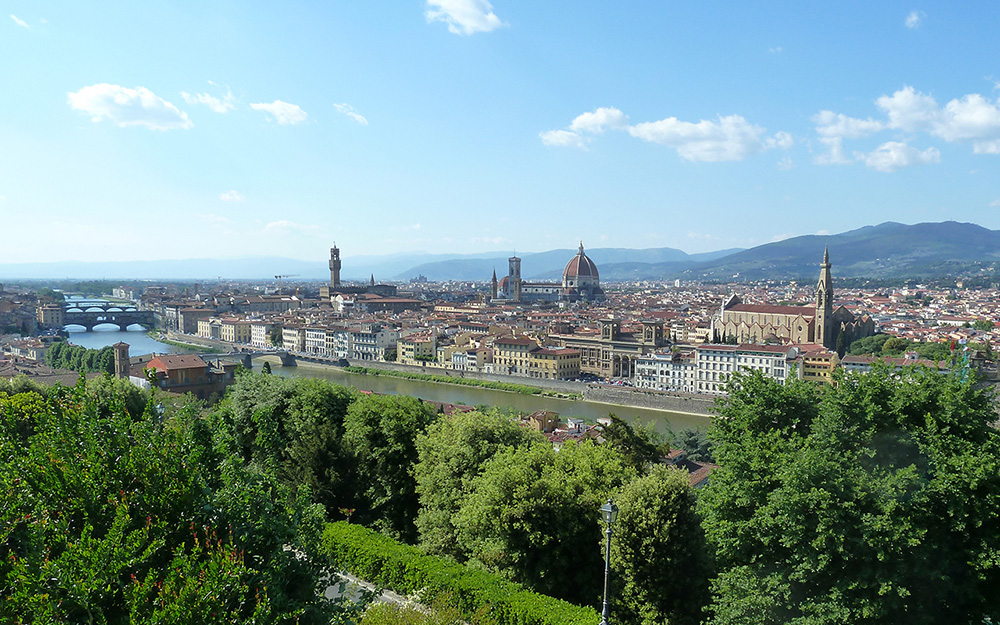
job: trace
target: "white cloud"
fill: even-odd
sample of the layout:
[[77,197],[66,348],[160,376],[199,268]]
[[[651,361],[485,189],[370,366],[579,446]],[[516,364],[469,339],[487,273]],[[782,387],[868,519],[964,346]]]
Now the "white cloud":
[[230,190],[223,193],[219,196],[220,200],[228,202],[243,202],[246,198],[242,194],[235,190]]
[[544,145],[555,146],[563,146],[585,148],[585,141],[583,137],[577,133],[565,130],[553,130],[538,133]]
[[835,137],[858,138],[880,131],[884,128],[884,124],[880,121],[869,118],[865,120],[850,117],[827,110],[823,110],[813,116],[812,121],[817,124],[816,132],[824,137]]
[[368,120],[364,117],[356,112],[354,108],[351,105],[344,103],[334,104],[334,108],[339,112],[349,117],[359,124],[362,125],[368,125]]
[[120,127],[139,126],[154,130],[188,129],[194,126],[186,114],[169,102],[162,99],[143,86],[132,89],[105,83],[101,83],[85,87],[76,92],[68,93],[69,103],[73,109],[83,111],[90,115],[93,122],[108,120]]
[[985,141],[975,142],[973,145],[974,153],[979,154],[1000,154],[1000,140],[995,140],[991,141]]
[[817,236],[827,236],[830,234],[829,230],[823,229],[821,229],[814,234]]
[[778,161],[777,165],[778,169],[785,171],[792,169],[794,165],[791,157],[786,157]]
[[23,20],[19,18],[12,14],[10,16],[13,21],[19,26],[23,27],[24,28],[29,28],[29,25]]
[[978,94],[971,94],[949,101],[944,107],[940,107],[932,96],[918,92],[909,85],[889,96],[881,96],[875,103],[889,116],[889,126],[909,132],[928,132],[949,142],[964,141],[973,141],[976,153],[995,153],[993,143],[1000,138],[1000,105]]
[[227,225],[233,223],[231,219],[226,217],[213,214],[200,214],[199,218],[208,223],[216,225]]
[[870,168],[883,172],[889,173],[894,172],[901,168],[920,164],[940,162],[940,154],[938,150],[932,147],[922,151],[900,142],[891,141],[883,144],[870,153],[855,152],[855,158]]
[[318,231],[319,227],[315,225],[300,224],[286,220],[279,220],[267,223],[264,227],[265,232],[277,234],[304,233],[310,233]]
[[996,199],[998,200],[995,200],[988,205],[991,207],[1000,207],[1000,198]]
[[462,35],[469,35],[479,32],[488,32],[505,25],[493,12],[493,6],[486,0],[427,0],[425,15],[428,22],[440,21],[447,23],[449,32]]
[[765,129],[750,123],[738,114],[724,117],[720,116],[717,121],[702,120],[698,123],[684,122],[672,117],[660,121],[641,123],[628,128],[631,135],[647,141],[674,147],[682,158],[692,161],[717,162],[741,160],[764,149],[788,146],[792,137],[782,132],[772,138],[763,138]]
[[819,140],[830,149],[828,153],[816,156],[814,160],[816,164],[825,165],[848,164],[854,162],[846,156],[843,149],[843,141],[842,137],[824,137]]
[[576,117],[570,125],[570,130],[577,133],[584,132],[588,132],[598,134],[603,133],[608,128],[617,130],[627,128],[628,116],[618,109],[613,107],[601,107],[592,112],[584,113]]
[[305,121],[308,117],[307,113],[297,105],[281,101],[276,99],[273,103],[251,103],[250,105],[253,110],[263,111],[273,117],[279,125],[294,125]]
[[783,50],[781,46],[775,46],[769,48],[768,51],[773,54],[777,54],[782,52]]
[[922,19],[926,14],[922,11],[914,10],[909,13],[905,19],[905,24],[907,28],[911,29],[915,29],[919,27],[922,21]]
[[227,95],[220,99],[207,93],[201,93],[192,95],[186,92],[181,92],[181,95],[188,104],[205,104],[214,112],[223,114],[235,109],[235,102],[231,92],[227,88]]

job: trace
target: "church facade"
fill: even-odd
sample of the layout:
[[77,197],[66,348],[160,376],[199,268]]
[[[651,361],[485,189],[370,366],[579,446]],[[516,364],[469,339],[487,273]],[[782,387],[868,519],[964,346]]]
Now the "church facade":
[[820,344],[828,349],[840,351],[857,339],[873,335],[875,331],[874,320],[867,314],[856,316],[842,305],[834,309],[834,294],[828,248],[820,266],[820,275],[817,286],[815,304],[811,306],[784,306],[745,304],[735,295],[724,301],[718,315],[714,318],[712,332],[717,341],[744,343],[789,343],[796,344],[811,343]]
[[508,260],[508,274],[498,281],[495,270],[491,283],[491,294],[494,300],[500,298],[519,303],[546,302],[557,302],[570,303],[584,301],[596,301],[605,299],[604,293],[600,286],[599,273],[595,263],[587,256],[581,242],[577,254],[569,261],[564,269],[561,283],[529,282],[521,280],[521,258],[514,256]]

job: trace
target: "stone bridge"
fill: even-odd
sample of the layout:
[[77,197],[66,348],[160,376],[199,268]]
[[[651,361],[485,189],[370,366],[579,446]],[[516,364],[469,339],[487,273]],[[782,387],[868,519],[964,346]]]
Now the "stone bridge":
[[201,358],[207,362],[217,359],[236,360],[240,361],[247,369],[253,368],[252,359],[264,356],[276,356],[280,359],[282,366],[289,367],[297,365],[295,356],[284,350],[271,350],[267,351],[252,351],[221,353],[210,353],[198,354]]
[[154,327],[155,321],[153,311],[139,311],[134,305],[105,302],[90,302],[77,300],[67,304],[64,314],[64,325],[72,324],[84,326],[87,331],[92,331],[96,325],[111,324],[116,325],[122,330],[126,330],[129,325],[138,324],[148,328]]

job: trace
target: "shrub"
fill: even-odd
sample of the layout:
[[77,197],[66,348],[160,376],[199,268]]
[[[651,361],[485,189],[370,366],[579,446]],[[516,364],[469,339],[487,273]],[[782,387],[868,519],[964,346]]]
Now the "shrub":
[[432,602],[439,597],[448,597],[461,612],[470,618],[485,609],[500,625],[594,625],[601,617],[592,609],[573,605],[567,602],[526,590],[521,586],[484,571],[475,569],[441,558],[423,554],[418,548],[401,544],[372,530],[343,522],[328,524],[323,535],[322,550],[331,556],[336,566],[362,579],[402,594],[412,594],[420,591],[425,601]]

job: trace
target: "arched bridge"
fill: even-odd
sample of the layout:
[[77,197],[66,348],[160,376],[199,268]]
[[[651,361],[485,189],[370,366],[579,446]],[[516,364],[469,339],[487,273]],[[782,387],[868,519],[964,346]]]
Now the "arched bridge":
[[248,369],[253,368],[252,359],[264,356],[276,356],[280,359],[282,366],[289,367],[297,365],[295,357],[285,350],[262,350],[260,351],[250,351],[223,353],[210,353],[198,354],[205,362],[217,359],[238,360]]
[[102,301],[98,302],[81,301],[77,300],[67,304],[64,313],[64,325],[72,324],[84,326],[87,331],[92,331],[96,325],[111,324],[119,326],[122,330],[126,330],[129,325],[138,324],[151,329],[155,323],[153,311],[140,311],[132,304],[120,304]]

